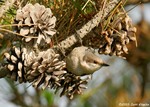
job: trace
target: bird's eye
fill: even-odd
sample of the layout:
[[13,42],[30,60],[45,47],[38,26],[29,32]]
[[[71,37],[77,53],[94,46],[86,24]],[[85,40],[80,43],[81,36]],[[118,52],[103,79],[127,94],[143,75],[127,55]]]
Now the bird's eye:
[[97,64],[97,61],[92,62],[95,64]]

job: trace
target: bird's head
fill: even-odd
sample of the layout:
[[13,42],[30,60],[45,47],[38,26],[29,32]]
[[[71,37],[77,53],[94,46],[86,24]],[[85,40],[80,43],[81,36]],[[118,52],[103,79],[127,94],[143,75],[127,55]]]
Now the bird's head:
[[84,72],[88,72],[85,74],[91,74],[98,70],[102,67],[105,66],[110,66],[108,64],[104,63],[104,62],[101,58],[97,56],[93,53],[89,51],[87,51],[83,58],[83,61],[81,61],[81,66],[82,64],[83,68],[85,68],[86,71]]

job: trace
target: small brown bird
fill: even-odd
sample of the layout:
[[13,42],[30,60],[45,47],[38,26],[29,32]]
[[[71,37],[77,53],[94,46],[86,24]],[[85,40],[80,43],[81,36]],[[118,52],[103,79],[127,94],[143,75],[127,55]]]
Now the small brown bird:
[[90,49],[87,48],[89,47],[80,46],[82,47],[77,47],[73,49],[71,53],[67,56],[66,61],[66,66],[68,71],[76,75],[80,76],[85,75],[92,74],[99,69],[104,66],[109,66],[108,64],[104,63],[102,59],[94,54]]

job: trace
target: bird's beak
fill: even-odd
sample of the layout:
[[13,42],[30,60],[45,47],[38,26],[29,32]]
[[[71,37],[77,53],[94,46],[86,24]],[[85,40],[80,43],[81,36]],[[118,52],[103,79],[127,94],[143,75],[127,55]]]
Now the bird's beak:
[[104,63],[103,62],[102,66],[110,66],[108,64]]

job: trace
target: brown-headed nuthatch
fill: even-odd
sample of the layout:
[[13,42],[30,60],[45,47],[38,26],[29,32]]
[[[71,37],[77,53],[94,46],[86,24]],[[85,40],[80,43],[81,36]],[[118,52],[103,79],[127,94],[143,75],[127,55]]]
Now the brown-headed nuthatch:
[[88,49],[88,47],[80,46],[82,47],[77,47],[73,49],[71,53],[67,56],[66,61],[66,66],[68,71],[76,75],[80,76],[85,75],[92,74],[103,66],[108,66],[108,64],[104,63],[102,59],[94,54],[92,51],[93,50]]

